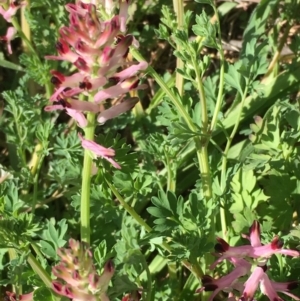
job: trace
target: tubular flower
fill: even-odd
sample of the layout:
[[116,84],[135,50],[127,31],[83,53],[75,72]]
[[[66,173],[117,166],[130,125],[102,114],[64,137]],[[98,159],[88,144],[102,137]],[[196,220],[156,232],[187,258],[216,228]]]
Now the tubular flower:
[[33,292],[26,294],[19,295],[17,298],[16,293],[12,292],[8,292],[7,290],[5,298],[10,301],[17,301],[15,300],[24,301],[31,301],[35,300],[33,298]]
[[87,301],[85,300],[95,301],[99,300],[106,301],[110,301],[106,294],[109,283],[114,273],[114,267],[112,261],[110,260],[105,264],[103,274],[98,275],[93,264],[92,255],[86,244],[70,239],[69,244],[70,248],[66,249],[59,249],[57,253],[61,259],[61,261],[57,266],[53,267],[52,272],[59,279],[52,282],[52,288],[56,293],[69,298],[75,301]]
[[[79,127],[85,128],[88,124],[85,115],[88,111],[97,114],[97,121],[101,124],[133,108],[138,101],[138,98],[128,98],[122,102],[120,102],[128,92],[145,88],[145,84],[140,86],[138,77],[139,73],[147,68],[148,64],[144,62],[137,63],[127,60],[130,47],[137,44],[133,36],[126,33],[126,24],[128,13],[129,0],[109,1],[101,0],[88,3],[79,0],[74,4],[70,3],[66,5],[66,9],[69,13],[69,26],[62,27],[59,31],[60,36],[56,45],[58,55],[49,55],[44,58],[54,60],[63,60],[72,63],[77,71],[67,76],[55,70],[51,71],[52,76],[51,81],[56,89],[50,99],[51,104],[45,108],[46,111],[65,110],[68,115],[75,119]],[[114,6],[114,2],[119,2],[119,14],[114,16],[109,20],[100,20],[96,8],[99,2],[110,12]],[[89,97],[89,102],[78,100],[79,93]],[[108,105],[103,103],[115,99]],[[100,156],[107,159],[111,157]]]
[[11,0],[9,5],[7,9],[5,10],[0,4],[0,13],[7,22],[11,22],[12,20],[12,18],[17,12],[20,7],[26,5],[26,2],[24,1],[15,1]]
[[[293,250],[283,249],[283,244],[277,235],[268,245],[262,245],[260,238],[260,224],[255,220],[249,230],[250,236],[242,235],[250,241],[250,245],[246,245],[235,247],[231,246],[221,238],[217,238],[218,243],[215,245],[215,249],[218,254],[219,258],[211,265],[211,269],[215,269],[216,265],[225,259],[231,262],[236,267],[231,273],[218,279],[213,279],[212,277],[205,275],[202,280],[203,286],[197,290],[197,292],[208,291],[213,291],[209,301],[213,300],[216,295],[221,291],[225,291],[229,293],[228,300],[250,301],[254,300],[255,291],[260,287],[261,292],[267,296],[272,301],[281,301],[282,299],[278,296],[277,291],[285,294],[296,300],[300,300],[300,298],[289,292],[300,284],[296,281],[281,283],[271,281],[266,273],[267,269],[266,262],[274,254],[281,254],[299,258],[300,252]],[[247,280],[244,283],[241,278],[249,275]],[[238,297],[234,296],[234,291],[240,292]]]
[[104,146],[99,145],[93,141],[85,139],[79,134],[78,135],[80,139],[83,148],[88,150],[91,151],[94,157],[101,157],[105,159],[111,163],[115,168],[119,169],[121,168],[119,164],[115,162],[112,158],[115,154],[115,152],[113,149],[102,147]]
[[12,54],[11,42],[15,37],[17,32],[15,28],[13,27],[8,27],[7,31],[5,36],[1,36],[0,39],[1,40],[7,42],[7,47],[9,55],[10,54]]
[[[12,18],[17,12],[20,7],[26,5],[26,2],[24,1],[0,1],[0,14],[6,21],[10,23],[12,22]],[[0,40],[4,41],[7,43],[8,53],[12,54],[11,42],[15,37],[17,33],[17,30],[13,27],[8,27],[7,31],[5,36],[0,36]],[[7,9],[4,9],[2,5],[8,5],[8,2],[9,2],[9,5]]]

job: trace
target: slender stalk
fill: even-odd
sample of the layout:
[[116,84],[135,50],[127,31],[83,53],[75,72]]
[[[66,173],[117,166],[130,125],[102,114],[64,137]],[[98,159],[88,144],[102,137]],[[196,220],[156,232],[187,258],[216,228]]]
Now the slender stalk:
[[147,260],[142,260],[142,265],[145,271],[146,271],[147,277],[147,294],[146,301],[151,301],[152,299],[152,277],[150,272],[149,267],[146,261]]
[[32,213],[34,213],[36,208],[38,192],[39,186],[38,188],[39,178],[40,170],[45,156],[44,154],[40,154],[37,167],[36,170],[36,172],[34,176],[33,187],[33,192],[32,209]]
[[[8,248],[8,254],[10,262],[16,259],[17,258],[17,254],[15,249],[11,248]],[[13,285],[12,284],[13,292],[16,292],[16,287],[17,286]]]
[[278,63],[280,56],[282,50],[285,44],[288,37],[291,26],[290,24],[287,24],[282,37],[279,43],[276,51],[271,62],[265,75],[264,78],[267,78],[274,70]]
[[241,118],[242,113],[247,95],[249,87],[249,83],[247,83],[246,86],[245,90],[242,97],[240,110],[239,110],[235,125],[230,135],[227,140],[227,143],[225,149],[223,153],[222,161],[221,174],[221,189],[223,190],[224,188],[226,175],[227,165],[227,160],[228,152],[231,146],[232,141],[235,136],[239,126]]
[[24,145],[24,141],[23,136],[24,136],[23,131],[27,129],[22,128],[21,124],[19,123],[19,119],[20,117],[14,109],[13,112],[13,113],[16,131],[18,135],[19,141],[19,145],[17,146],[17,150],[18,152],[22,162],[22,166],[24,166],[25,167],[27,163],[26,160],[26,156],[25,151],[26,151],[23,145]]
[[[207,200],[211,199],[212,195],[211,178],[210,170],[208,161],[207,148],[207,140],[203,141],[198,137],[195,137],[196,149],[201,172],[201,176],[203,177],[204,181],[204,193]],[[188,113],[183,106],[179,100],[177,95],[170,89],[164,81],[150,65],[147,70],[150,75],[154,78],[157,83],[169,98],[177,109],[179,113],[185,121],[191,131],[196,132],[197,129]],[[204,100],[205,104],[202,105],[202,112],[205,112],[202,117],[202,124],[206,125],[206,133],[208,121],[205,96],[200,72],[197,65],[198,73],[198,80],[197,80],[200,96],[200,98]],[[140,61],[145,61],[142,55],[135,49],[131,47],[131,52],[134,58]],[[206,136],[204,130],[203,134],[204,138]]]
[[196,82],[197,88],[199,95],[199,100],[201,108],[201,118],[202,124],[201,124],[203,135],[207,135],[208,124],[208,120],[207,103],[205,95],[204,88],[202,81],[201,72],[199,66],[199,64],[196,59],[196,55],[193,50],[191,54],[192,61],[196,76]]
[[[217,8],[214,4],[213,6],[214,12],[216,23],[217,21],[218,38],[218,42],[219,46],[218,48],[220,59],[220,74],[219,87],[217,99],[211,123],[209,129],[209,133],[212,134],[216,127],[218,121],[218,117],[221,110],[223,98],[223,94],[225,79],[225,58],[223,49],[222,44],[221,34],[220,21],[218,12]],[[222,202],[223,207],[222,205],[220,208],[220,219],[223,238],[226,238],[227,228],[226,217],[224,205],[224,202]]]
[[[136,104],[132,110],[132,113],[135,115],[136,119],[136,120],[140,120],[145,114],[143,107],[140,101],[139,100],[137,104]],[[131,91],[130,92],[130,96],[133,97],[138,97],[137,91],[135,90]]]
[[[228,137],[227,142],[225,149],[223,153],[221,171],[221,191],[225,190],[226,181],[227,163],[228,150],[229,151],[232,141],[238,129],[240,122],[242,113],[247,95],[248,91],[249,85],[250,84],[246,83],[246,87],[243,96],[242,95],[241,105],[240,109],[238,113],[237,120],[233,129],[230,136]],[[227,229],[226,220],[225,203],[223,199],[222,201],[222,205],[220,208],[220,216],[221,224],[222,228],[223,238],[226,239],[226,231]]]
[[50,288],[52,287],[52,282],[51,278],[41,265],[31,253],[29,253],[27,260],[30,265],[35,273],[39,276],[46,286]]
[[30,169],[32,175],[34,175],[36,174],[39,162],[39,154],[42,150],[42,144],[40,143],[35,146],[31,159],[28,164],[28,168]]
[[207,145],[203,144],[203,142],[198,137],[194,139],[196,148],[197,156],[200,167],[200,171],[201,173],[203,190],[205,198],[208,202],[212,197],[212,193],[211,176],[210,168],[208,158]]
[[[197,154],[198,159],[202,176],[204,180],[204,191],[206,199],[208,200],[212,197],[211,178],[208,160],[207,149],[207,142],[203,143],[199,137],[194,138],[196,144]],[[196,132],[197,130],[191,118],[181,103],[178,99],[177,95],[170,89],[164,81],[150,65],[147,70],[149,74],[153,77],[161,88],[169,98],[177,109],[179,113],[185,121],[191,131]],[[141,54],[137,50],[132,48],[131,51],[133,57],[139,61],[143,61],[145,60]],[[202,81],[203,80],[199,79],[198,84],[200,90],[200,94],[203,98],[205,103],[205,96]],[[206,124],[206,130],[207,128],[207,116],[206,103],[202,108],[206,112],[201,120]],[[205,136],[204,132],[203,134],[204,138]]]
[[[184,107],[179,100],[177,95],[172,91],[164,81],[158,74],[151,66],[148,66],[147,71],[155,80],[157,83],[165,93],[170,99],[178,111],[179,113],[185,121],[188,126],[192,131],[196,132],[196,128],[191,118],[187,112],[186,111]],[[131,52],[134,58],[141,62],[141,61],[145,61],[144,57],[135,49],[131,47]]]
[[[117,190],[110,182],[106,181],[111,190],[122,206],[137,222],[140,225],[144,227],[147,232],[151,232],[152,228],[143,220],[131,206],[127,204],[125,200],[122,197]],[[186,260],[182,260],[182,264],[188,269],[199,279],[203,276],[203,272],[200,267],[198,263],[191,264],[191,263]],[[164,241],[161,245],[162,248],[168,252],[171,253],[171,249],[169,245],[165,242]]]
[[212,197],[211,175],[207,152],[208,142],[207,136],[208,130],[208,119],[207,104],[205,95],[204,88],[202,81],[201,72],[199,68],[199,64],[197,62],[193,53],[191,53],[192,61],[196,76],[196,82],[199,95],[199,99],[201,108],[201,117],[202,125],[201,123],[202,133],[204,138],[201,139],[197,138],[195,142],[196,144],[197,157],[199,162],[204,194],[207,201],[211,199]]
[[12,24],[17,31],[19,36],[22,40],[22,41],[30,51],[31,52],[37,57],[39,58],[39,56],[35,49],[34,48],[30,41],[22,30],[22,29],[19,23],[16,18],[17,17],[13,17],[11,21]]
[[152,230],[152,229],[137,213],[122,197],[117,190],[110,182],[106,181],[111,190],[122,206],[138,223],[140,225],[144,227],[147,232],[151,232]]
[[[84,152],[84,158],[82,176],[81,204],[81,240],[89,244],[90,242],[90,192],[91,180],[92,162],[92,158],[90,154],[90,151],[85,149]],[[95,114],[90,111],[87,115],[88,126],[84,129],[85,133],[85,139],[94,140],[95,124]]]
[[[174,10],[176,14],[177,19],[178,29],[183,29],[184,25],[184,9],[183,0],[173,0],[173,4]],[[179,95],[182,95],[183,93],[184,78],[183,77],[179,72],[176,72],[176,87],[179,93]],[[184,65],[184,64],[180,58],[177,58],[176,61],[176,68],[179,69],[183,69]],[[181,51],[182,46],[177,45],[177,51]]]
[[[21,25],[22,31],[28,40],[31,41],[31,32],[30,27],[25,17],[25,12],[28,7],[30,7],[30,0],[27,0],[27,5],[20,8],[21,14],[20,13],[21,21]],[[28,84],[28,90],[30,95],[35,95],[37,86],[35,82],[31,79],[29,79]],[[24,50],[25,54],[26,53],[30,52],[27,45],[22,38],[22,46]]]
[[[46,286],[46,287],[51,288],[52,288],[52,280],[50,276],[38,261],[32,254],[33,253],[29,253],[27,260],[29,264],[33,270],[41,279]],[[61,300],[61,297],[54,295],[54,300],[57,301]]]
[[[148,107],[145,111],[147,115],[150,115],[151,111],[159,105],[163,100],[164,95],[165,95],[164,91],[160,88],[154,95],[152,99],[151,98],[151,102]],[[169,88],[174,86],[175,82],[175,78],[174,74],[173,74],[166,83],[166,84]]]
[[171,191],[175,192],[176,188],[176,176],[173,171],[172,167],[172,163],[167,152],[165,151],[166,162],[165,164],[167,171],[167,191]]
[[223,49],[222,44],[221,33],[220,22],[218,12],[216,6],[213,6],[215,13],[217,24],[218,33],[219,41],[219,46],[220,66],[220,74],[219,89],[215,108],[210,126],[209,132],[212,133],[214,130],[216,126],[218,120],[218,116],[221,109],[223,98],[223,94],[225,78],[224,76],[225,72],[225,58]]

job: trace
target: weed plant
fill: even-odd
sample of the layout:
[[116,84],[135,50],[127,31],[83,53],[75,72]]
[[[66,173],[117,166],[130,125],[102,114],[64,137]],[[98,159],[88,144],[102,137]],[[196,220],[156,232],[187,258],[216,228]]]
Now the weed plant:
[[23,300],[48,301],[52,300],[95,301],[119,300],[126,301],[242,300],[300,300],[298,286],[300,279],[299,239],[300,189],[300,122],[299,99],[300,71],[299,0],[224,1],[202,0],[152,0],[90,0],[83,1],[51,0],[0,0],[0,67],[1,85],[0,112],[0,300],[10,301]]

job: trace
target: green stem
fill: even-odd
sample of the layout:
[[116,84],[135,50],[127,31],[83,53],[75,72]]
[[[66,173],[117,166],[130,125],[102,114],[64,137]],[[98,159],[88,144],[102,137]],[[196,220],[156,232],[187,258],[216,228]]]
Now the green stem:
[[[46,286],[46,287],[51,288],[52,288],[52,280],[50,276],[41,265],[38,261],[32,254],[33,253],[29,253],[27,260],[29,264],[33,270],[41,279]],[[55,301],[60,301],[62,297],[56,296],[54,298]]]
[[[82,176],[81,204],[80,210],[81,216],[81,240],[89,244],[90,242],[90,192],[91,180],[92,162],[92,158],[89,150],[85,149],[84,152],[84,158]],[[95,124],[95,114],[90,111],[87,115],[88,127],[84,128],[85,134],[85,139],[94,140]]]
[[[161,88],[160,88],[154,95],[151,100],[151,102],[148,107],[145,111],[147,115],[150,115],[153,109],[157,107],[163,101],[165,93],[164,92]],[[168,87],[169,88],[173,87],[175,83],[175,78],[174,74],[167,80],[166,84]]]
[[[246,88],[242,97],[240,110],[239,110],[237,118],[237,122],[235,124],[230,136],[228,137],[227,142],[225,149],[223,153],[221,171],[221,191],[225,190],[226,181],[227,161],[228,152],[230,148],[233,139],[236,134],[237,131],[240,123],[241,117],[245,102],[248,91],[249,85],[247,82],[246,87]],[[220,208],[220,217],[223,235],[223,238],[226,239],[227,227],[226,219],[225,204],[225,200],[222,200],[222,205]]]
[[[220,59],[220,74],[219,87],[217,99],[215,108],[210,126],[209,131],[212,134],[216,127],[218,121],[218,117],[221,110],[223,99],[223,94],[225,79],[225,58],[223,49],[222,44],[221,34],[220,21],[218,12],[217,8],[214,4],[213,7],[216,19],[217,24],[218,36],[219,47],[218,47]],[[224,239],[226,238],[227,228],[225,209],[224,207],[225,205],[224,200],[222,203],[223,206],[220,207],[220,215],[221,227]]]
[[[155,80],[157,83],[169,98],[176,108],[177,109],[179,113],[185,121],[191,131],[196,132],[196,128],[191,118],[187,112],[186,111],[184,107],[179,100],[177,95],[172,91],[164,81],[158,74],[151,66],[148,66],[147,71]],[[135,49],[131,47],[131,53],[135,59],[136,59],[140,62],[145,60],[143,56]]]
[[218,13],[217,8],[213,6],[217,20],[217,25],[218,23],[217,30],[218,28],[219,46],[220,64],[221,64],[220,69],[220,74],[219,89],[215,108],[210,126],[209,130],[211,134],[214,130],[218,121],[218,116],[221,109],[223,98],[223,92],[225,79],[224,74],[225,76],[225,58],[223,49],[222,44],[221,35],[220,22]]
[[209,201],[212,197],[212,196],[211,173],[208,159],[207,144],[203,144],[203,143],[199,137],[197,137],[193,140],[195,141],[197,156],[200,167],[201,175],[203,190],[206,201]]
[[211,174],[209,162],[208,157],[208,152],[207,148],[208,146],[202,142],[202,140],[197,137],[195,140],[196,149],[198,161],[200,166],[201,177],[202,181],[202,187],[206,201],[208,201],[213,197],[212,188]]
[[[131,206],[126,203],[126,202],[116,189],[111,183],[106,180],[107,183],[111,190],[122,206],[136,221],[137,223],[143,227],[144,227],[147,232],[151,232],[152,228],[143,220]],[[192,264],[190,263],[186,260],[182,260],[182,264],[187,268],[199,279],[203,276],[203,272],[198,264]],[[171,249],[169,245],[165,242],[164,241],[161,245],[162,248],[168,252],[171,253]]]
[[195,142],[196,142],[197,157],[199,162],[204,194],[207,201],[211,199],[212,197],[211,173],[208,159],[208,155],[207,151],[208,143],[207,135],[208,131],[208,118],[207,105],[204,88],[202,81],[201,73],[199,67],[199,65],[196,60],[194,53],[191,53],[192,61],[196,76],[196,82],[199,95],[199,99],[201,108],[201,119],[202,123],[201,125],[203,137],[201,140],[198,136]]
[[17,31],[19,36],[22,40],[28,49],[29,50],[38,58],[40,57],[34,48],[30,41],[26,36],[22,30],[22,29],[19,23],[16,18],[17,17],[13,17],[11,21],[12,24]]
[[19,121],[20,116],[17,116],[17,111],[16,113],[14,109],[14,117],[15,125],[19,140],[19,145],[17,146],[17,150],[21,159],[22,163],[23,168],[24,167],[27,165],[26,156],[25,152],[26,152],[25,148],[24,147],[24,139],[22,133],[22,127]]
[[[281,53],[282,50],[285,44],[288,37],[291,26],[289,23],[287,24],[283,34],[282,38],[281,38],[276,51],[272,60],[268,68],[267,72],[264,77],[265,78],[267,78],[273,71],[274,73],[275,68],[278,63]],[[277,74],[274,74],[274,78],[276,75]]]
[[34,177],[33,186],[33,192],[32,209],[32,213],[34,213],[36,208],[38,193],[39,186],[38,186],[40,170],[44,159],[45,157],[46,156],[42,153],[43,154],[37,155],[39,156],[38,163]]
[[[17,254],[16,250],[12,248],[8,248],[8,253],[10,262],[11,262],[17,258]],[[13,288],[13,292],[16,292],[16,287],[13,283],[12,288]]]
[[167,152],[165,151],[166,162],[165,164],[167,171],[167,191],[171,191],[175,192],[176,188],[176,176],[173,171],[172,167],[172,163],[169,156]]
[[[225,188],[226,176],[227,164],[227,160],[228,152],[231,146],[232,141],[235,136],[239,126],[242,114],[249,87],[249,83],[247,81],[246,86],[246,87],[242,97],[240,109],[238,113],[238,115],[236,119],[236,122],[232,131],[230,135],[227,140],[227,143],[225,149],[223,153],[222,161],[221,174],[221,186],[222,192]],[[222,209],[221,207],[221,210],[224,210],[224,208]]]
[[202,124],[201,124],[203,135],[207,135],[208,124],[208,120],[207,103],[205,95],[204,88],[202,81],[201,72],[199,66],[199,64],[196,59],[196,52],[195,54],[193,50],[191,51],[190,52],[193,66],[195,71],[196,77],[196,82],[197,88],[199,95],[199,100],[201,108],[201,118]]
[[[174,10],[176,14],[177,19],[178,29],[183,29],[184,25],[184,9],[183,0],[173,0],[173,4]],[[183,90],[184,80],[183,76],[177,71],[176,74],[176,87],[179,93],[179,95],[182,95],[183,94]],[[179,69],[183,69],[184,65],[183,61],[179,58],[177,58],[176,61],[176,68]],[[179,45],[178,44],[176,49],[179,53],[182,49],[183,48]]]
[[106,181],[111,190],[122,206],[138,223],[140,225],[144,227],[147,232],[151,232],[152,230],[152,229],[137,213],[122,197],[117,190],[110,182]]
[[41,265],[31,253],[29,253],[27,260],[30,265],[35,273],[39,276],[46,286],[50,288],[52,287],[52,282],[51,278]]
[[202,139],[198,138],[195,140],[196,145],[197,155],[200,167],[201,177],[202,177],[203,189],[206,201],[208,201],[212,198],[212,194],[211,175],[209,163],[207,150],[209,139],[207,138],[208,130],[208,118],[207,103],[200,69],[196,59],[197,55],[194,50],[190,49],[190,54],[192,59],[192,63],[195,71],[196,77],[196,81],[197,89],[199,94],[199,98],[201,109],[201,121],[202,135],[203,135]]
[[147,277],[147,292],[146,301],[151,301],[152,299],[152,277],[147,263],[145,259],[143,260],[142,261],[142,265],[145,271],[146,271]]
[[[154,78],[157,83],[169,98],[177,109],[179,113],[185,121],[191,131],[196,132],[197,129],[188,113],[187,112],[184,107],[178,99],[177,95],[172,91],[164,81],[150,65],[147,70],[150,75]],[[203,143],[199,137],[197,137],[193,140],[195,140],[197,152],[197,155],[199,162],[202,177],[204,174],[204,191],[206,199],[208,200],[212,197],[211,178],[208,160],[207,151],[207,142]],[[132,48],[131,51],[133,57],[139,61],[146,61],[143,57],[136,49]],[[201,92],[200,92],[205,102],[205,98],[202,80],[200,84],[198,80],[198,84],[200,88]],[[207,123],[207,111],[202,120]],[[205,106],[206,109],[206,103]]]

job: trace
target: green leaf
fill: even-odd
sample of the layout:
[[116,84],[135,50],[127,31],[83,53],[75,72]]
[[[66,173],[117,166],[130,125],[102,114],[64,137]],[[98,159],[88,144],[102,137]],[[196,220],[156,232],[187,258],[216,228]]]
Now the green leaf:
[[238,5],[238,3],[232,2],[226,2],[222,3],[222,4],[218,6],[218,11],[220,15],[220,16],[224,16]]
[[201,14],[196,16],[196,25],[193,25],[192,28],[193,31],[196,35],[204,38],[204,40],[203,44],[208,47],[217,48],[216,33],[217,32],[216,25],[211,23],[205,11],[203,10]]
[[55,298],[53,294],[52,296],[52,292],[49,288],[43,287],[39,288],[35,289],[33,295],[33,300],[36,301],[51,301],[55,300]]
[[248,42],[249,41],[254,38],[259,38],[266,31],[266,27],[268,23],[267,21],[270,16],[271,13],[278,2],[277,0],[268,0],[266,1],[260,1],[252,14],[250,19],[244,32],[242,53],[246,52],[245,51],[246,46]]
[[148,207],[147,210],[152,216],[159,218],[165,218],[169,212],[170,211],[167,211],[161,208],[153,207]]
[[98,264],[99,266],[103,266],[104,265],[107,258],[106,259],[107,251],[107,247],[106,240],[102,240],[96,248],[94,252],[94,256],[95,260]]
[[204,4],[208,4],[212,6],[214,6],[214,1],[212,0],[196,0],[194,1],[200,3]]
[[233,65],[228,65],[228,72],[226,72],[224,76],[225,80],[226,83],[230,86],[234,88],[239,92],[241,96],[243,95],[243,91],[244,81],[241,75],[238,71],[238,69],[241,65],[241,62],[239,62]]
[[41,247],[41,252],[47,257],[53,259],[57,259],[58,257],[53,243],[52,242],[44,241],[46,240],[41,240],[39,244]]
[[152,202],[155,206],[159,208],[163,208],[171,212],[171,209],[167,195],[162,191],[159,191],[158,193],[158,197],[154,197],[152,198]]

